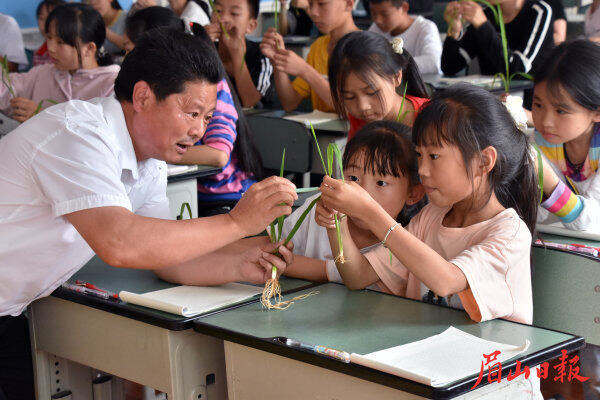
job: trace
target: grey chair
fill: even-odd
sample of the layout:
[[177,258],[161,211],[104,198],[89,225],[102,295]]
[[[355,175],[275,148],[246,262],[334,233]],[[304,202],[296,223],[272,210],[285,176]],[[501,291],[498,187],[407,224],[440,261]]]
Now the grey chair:
[[0,138],[8,133],[13,130],[21,124],[17,121],[1,113],[0,114]]

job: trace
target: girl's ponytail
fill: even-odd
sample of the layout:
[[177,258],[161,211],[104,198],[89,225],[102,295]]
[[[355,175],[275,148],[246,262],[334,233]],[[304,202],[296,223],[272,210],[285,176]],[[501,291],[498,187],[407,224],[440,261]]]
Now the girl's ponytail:
[[406,64],[403,70],[403,80],[407,86],[407,90],[406,93],[414,96],[424,98],[428,98],[429,96],[426,86],[422,78],[421,74],[417,65],[413,57],[404,48],[403,54],[406,58]]
[[513,208],[519,216],[526,224],[533,236],[535,229],[537,215],[538,205],[540,201],[540,192],[538,186],[538,179],[535,166],[535,156],[532,152],[527,136],[517,129],[516,136],[515,153],[517,149],[521,152],[516,173],[511,176],[506,176],[495,188],[495,192],[498,199],[503,206]]

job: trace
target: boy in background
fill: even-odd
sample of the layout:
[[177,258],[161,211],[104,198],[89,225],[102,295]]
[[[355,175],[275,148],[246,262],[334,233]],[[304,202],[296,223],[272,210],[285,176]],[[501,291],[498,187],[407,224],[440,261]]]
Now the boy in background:
[[370,0],[371,17],[373,22],[369,30],[383,35],[390,39],[398,37],[402,38],[404,42],[404,48],[412,55],[422,74],[441,74],[441,63],[442,45],[437,27],[434,22],[420,16],[409,16],[409,2],[405,0]]
[[[352,11],[355,0],[309,0],[308,13],[316,27],[323,35],[316,40],[311,46],[306,61],[294,52],[286,49],[281,35],[271,28],[264,35],[260,46],[262,53],[270,59],[275,68],[275,82],[277,93],[284,110],[289,111],[296,109],[303,99],[310,97],[313,109],[328,112],[334,112],[329,85],[327,80],[329,56],[340,38],[348,33],[359,30],[353,22]],[[292,83],[289,74],[296,77]]]
[[259,9],[259,0],[215,0],[215,6],[210,25],[205,26],[206,31],[214,41],[219,40],[217,47],[219,55],[244,107],[268,107],[272,105],[274,100],[273,75],[273,67],[269,59],[262,54],[258,43],[247,40],[244,36],[250,33],[256,28]]

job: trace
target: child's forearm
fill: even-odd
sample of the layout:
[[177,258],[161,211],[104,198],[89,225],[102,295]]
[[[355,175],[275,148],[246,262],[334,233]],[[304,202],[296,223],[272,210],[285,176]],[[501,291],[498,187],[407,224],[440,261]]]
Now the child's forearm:
[[286,112],[292,111],[296,109],[302,100],[303,98],[293,87],[288,75],[284,72],[276,71],[274,73],[274,77],[277,94],[283,107]]
[[328,278],[326,271],[326,261],[299,255],[294,255],[294,262],[288,266],[284,272],[285,276],[317,282],[326,282]]
[[229,159],[229,155],[223,151],[206,145],[197,145],[189,148],[178,163],[184,165],[200,164],[201,165],[209,165],[223,168],[227,163]]
[[241,101],[243,107],[252,107],[260,101],[262,97],[261,93],[257,89],[253,82],[246,63],[244,61],[241,68],[236,68],[236,71],[234,75],[235,81],[235,85]]
[[[340,223],[342,235],[342,239],[344,250],[345,263],[336,262],[336,266],[346,286],[352,290],[362,289],[379,280],[378,276],[364,255],[361,254],[360,250],[356,245],[351,236],[346,222],[347,218],[344,218]],[[339,249],[336,230],[334,229],[327,229],[329,241],[334,259],[338,253]]]
[[124,37],[108,29],[106,31],[106,38],[120,49],[123,50],[124,48]]
[[331,95],[329,82],[321,75],[318,71],[308,64],[307,63],[301,75],[300,75],[309,85],[311,89],[315,91],[317,95],[331,107],[333,108],[333,101]]
[[[468,288],[468,283],[464,274],[457,266],[447,261],[433,249],[399,225],[387,237],[386,244],[399,261],[415,276],[438,295],[446,296],[460,292]],[[382,241],[389,230],[397,222],[381,208],[368,220],[371,231]]]

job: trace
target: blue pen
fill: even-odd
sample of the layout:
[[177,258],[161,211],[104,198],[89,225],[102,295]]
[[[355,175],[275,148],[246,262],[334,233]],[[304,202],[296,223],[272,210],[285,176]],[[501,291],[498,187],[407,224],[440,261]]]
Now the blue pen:
[[287,338],[285,342],[287,346],[293,347],[325,355],[332,358],[336,359],[345,363],[350,363],[350,354],[344,351],[334,349],[319,345],[314,345],[303,343],[294,339]]

